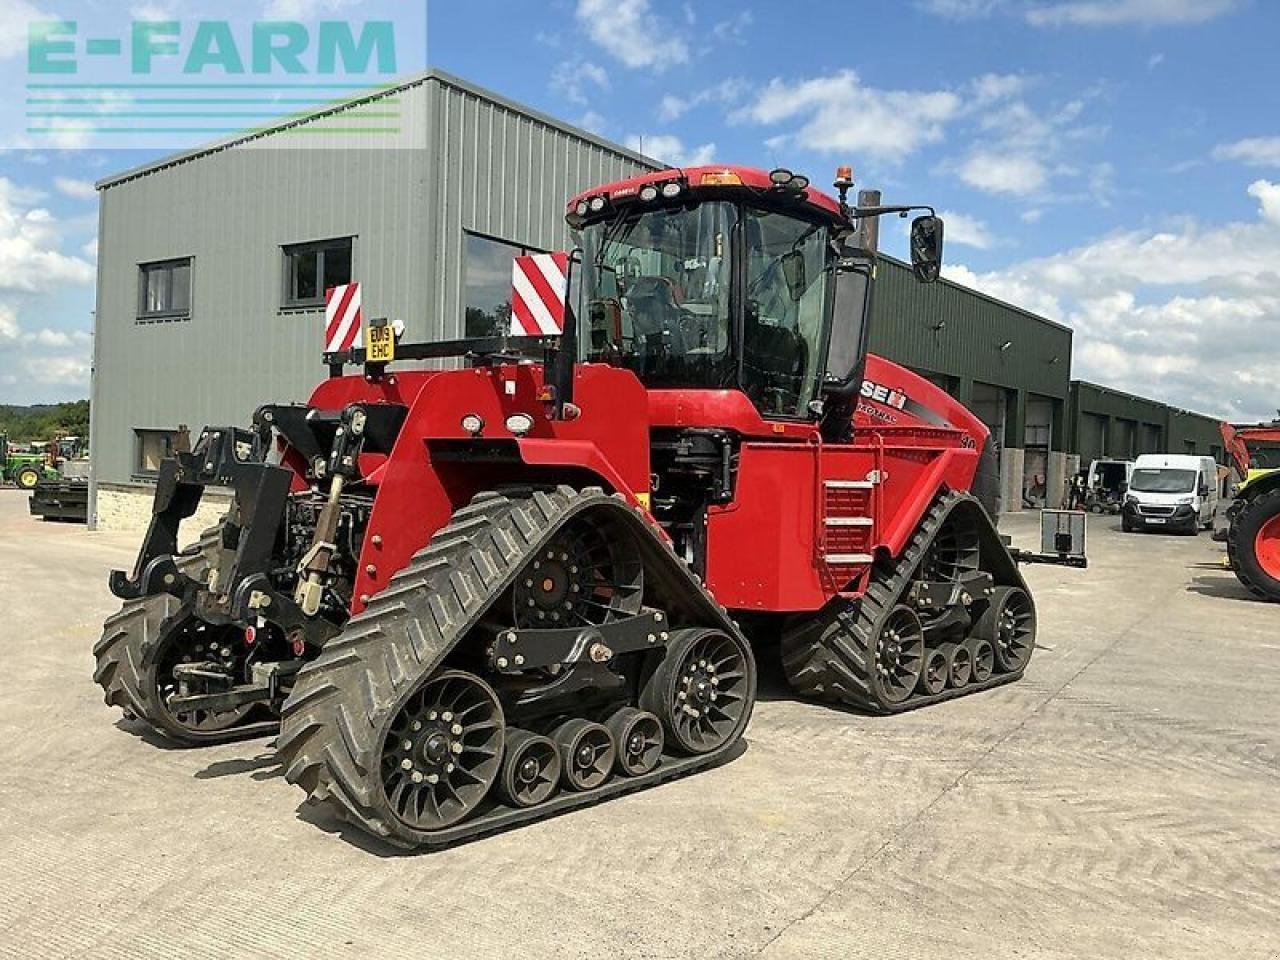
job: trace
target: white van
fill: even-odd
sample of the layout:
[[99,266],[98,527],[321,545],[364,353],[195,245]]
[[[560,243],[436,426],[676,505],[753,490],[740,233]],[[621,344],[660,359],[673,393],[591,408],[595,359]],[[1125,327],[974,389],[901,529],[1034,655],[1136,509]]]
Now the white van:
[[1137,457],[1134,463],[1122,509],[1122,526],[1126,532],[1141,529],[1171,529],[1194,536],[1200,528],[1211,529],[1219,498],[1216,463],[1212,457],[1166,454],[1148,454]]

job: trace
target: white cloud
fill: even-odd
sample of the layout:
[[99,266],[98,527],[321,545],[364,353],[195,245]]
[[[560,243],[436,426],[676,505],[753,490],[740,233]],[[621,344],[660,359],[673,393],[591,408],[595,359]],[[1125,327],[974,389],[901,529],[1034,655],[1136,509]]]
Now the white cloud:
[[577,19],[594,42],[626,66],[632,68],[648,68],[659,71],[689,61],[689,49],[679,30],[673,28],[651,11],[649,0],[579,0],[576,12]]
[[1051,256],[1025,261],[997,271],[977,273],[959,264],[944,269],[947,277],[1072,326],[1075,332],[1074,376],[1095,380],[1210,414],[1246,420],[1270,416],[1275,408],[1275,384],[1280,376],[1280,355],[1273,346],[1280,338],[1280,184],[1258,179],[1247,188],[1258,203],[1257,218],[1210,226],[1186,219],[1166,228],[1122,231]]
[[40,9],[25,0],[0,0],[0,61],[20,56],[25,57],[28,49],[30,22],[35,21],[57,19],[48,12]]
[[626,145],[630,148],[675,167],[684,167],[710,164],[714,160],[715,143],[706,143],[696,146],[686,146],[678,136],[660,134],[651,136],[633,135],[627,139]]
[[712,32],[715,38],[723,42],[742,43],[746,33],[754,23],[754,16],[750,10],[744,9],[733,16],[715,23],[712,28]]
[[63,177],[55,177],[54,186],[60,192],[72,198],[85,200],[96,199],[97,192],[93,183],[89,181]]
[[606,119],[600,114],[594,111],[589,110],[578,119],[578,125],[584,129],[598,135],[603,135],[608,126]]
[[898,163],[925,145],[943,140],[945,126],[961,112],[962,100],[954,91],[914,91],[886,90],[864,86],[855,72],[847,69],[827,75],[791,83],[775,77],[759,94],[754,102],[736,113],[734,118],[763,125],[798,124],[791,132],[770,139],[774,146],[789,145],[822,153],[847,154]]
[[0,290],[17,290],[31,292],[55,290],[64,284],[87,285],[94,281],[94,267],[81,258],[64,254],[59,248],[62,240],[60,226],[45,208],[28,206],[28,195],[6,178],[0,178]]
[[91,370],[91,361],[87,351],[81,354],[68,355],[34,356],[28,357],[24,364],[27,377],[35,383],[43,386],[80,388],[87,396]]
[[1213,159],[1235,161],[1255,166],[1280,166],[1280,136],[1247,138],[1231,143],[1218,145],[1213,151]]
[[1038,223],[1043,218],[1043,211],[1038,208],[1032,208],[1023,211],[1019,214],[1019,218],[1024,222],[1030,224]]
[[959,20],[977,19],[987,17],[1005,5],[1005,0],[922,0],[919,6],[928,12],[948,19]]
[[971,155],[960,167],[959,173],[964,182],[987,192],[1008,194],[1016,196],[1028,196],[1042,191],[1048,179],[1048,169],[1034,156],[980,151]]
[[939,214],[944,221],[944,243],[973,247],[979,249],[989,249],[997,242],[986,222],[959,212],[943,210]]
[[673,94],[665,94],[659,103],[658,116],[662,122],[674,121],[692,109],[709,104],[727,105],[738,101],[744,96],[748,88],[748,83],[740,78],[729,78],[715,85],[703,88],[688,96],[680,96]]
[[15,312],[12,307],[6,304],[0,304],[0,342],[14,342],[21,338],[22,332]]
[[1020,95],[1028,86],[1028,77],[1016,74],[999,74],[989,73],[976,78],[970,83],[976,106],[983,106]]
[[1280,183],[1273,183],[1263,179],[1259,179],[1250,184],[1247,189],[1248,193],[1259,201],[1261,215],[1268,221],[1274,224],[1280,225]]
[[338,14],[357,5],[358,0],[268,0],[263,9],[263,19],[272,20],[284,20],[308,22]]
[[1239,6],[1238,0],[1073,0],[1073,2],[1060,2],[1033,6],[1026,10],[1026,20],[1034,26],[1111,26],[1133,24],[1146,26],[1192,24],[1205,22],[1227,13]]
[[609,90],[610,82],[607,72],[603,67],[588,61],[567,61],[559,64],[553,69],[550,79],[550,87],[570,103],[583,107],[589,102],[590,92]]
[[1164,62],[1166,56],[1161,52],[1157,52],[1148,57],[1147,64],[1147,70],[1153,70]]

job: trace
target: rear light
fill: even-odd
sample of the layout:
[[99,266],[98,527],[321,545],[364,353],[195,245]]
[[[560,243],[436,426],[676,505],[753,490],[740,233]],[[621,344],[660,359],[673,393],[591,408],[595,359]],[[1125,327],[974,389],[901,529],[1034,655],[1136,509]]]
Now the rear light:
[[507,417],[505,423],[506,429],[511,433],[519,437],[523,437],[532,429],[533,423],[533,418],[527,414],[523,413],[516,413]]

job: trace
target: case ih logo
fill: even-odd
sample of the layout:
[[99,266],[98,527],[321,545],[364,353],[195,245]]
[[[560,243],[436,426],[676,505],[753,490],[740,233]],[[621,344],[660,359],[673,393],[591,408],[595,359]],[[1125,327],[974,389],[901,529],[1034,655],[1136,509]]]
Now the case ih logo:
[[899,410],[903,410],[909,399],[907,395],[901,391],[864,379],[860,392],[863,397],[894,408]]

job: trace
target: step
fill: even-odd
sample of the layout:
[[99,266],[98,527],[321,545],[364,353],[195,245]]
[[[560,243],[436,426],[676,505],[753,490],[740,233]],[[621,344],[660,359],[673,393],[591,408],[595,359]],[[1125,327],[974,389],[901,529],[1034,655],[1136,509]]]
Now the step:
[[840,527],[852,527],[873,526],[873,518],[862,516],[854,517],[827,517],[824,522],[827,526]]
[[872,489],[874,485],[871,481],[861,480],[826,480],[823,485],[829,489]]
[[824,561],[830,565],[852,565],[869,564],[873,561],[873,557],[868,554],[856,553],[858,554],[830,554],[823,557]]

